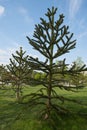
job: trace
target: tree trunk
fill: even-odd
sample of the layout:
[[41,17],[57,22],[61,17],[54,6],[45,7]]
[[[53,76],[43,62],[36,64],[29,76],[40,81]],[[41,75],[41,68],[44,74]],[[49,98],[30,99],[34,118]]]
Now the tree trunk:
[[18,84],[16,91],[16,98],[18,102],[20,99],[20,86]]
[[51,72],[50,71],[49,78],[49,85],[47,89],[47,95],[48,97],[46,105],[47,111],[45,115],[45,119],[49,118],[51,109],[51,96],[52,86],[51,82],[52,78]]

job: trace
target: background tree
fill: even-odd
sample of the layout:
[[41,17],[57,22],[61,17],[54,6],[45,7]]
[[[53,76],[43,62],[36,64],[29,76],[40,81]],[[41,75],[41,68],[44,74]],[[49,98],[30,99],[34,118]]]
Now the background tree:
[[[82,72],[78,74],[74,77],[75,76],[72,76],[69,78],[71,83],[72,84],[77,86],[78,87],[77,90],[80,86],[80,89],[82,85],[82,89],[84,85],[85,87],[87,84],[87,76],[83,70]],[[81,57],[77,57],[77,58],[74,62],[76,70],[77,69],[82,68],[80,67],[84,66],[84,63]]]
[[84,64],[84,62],[81,57],[76,57],[78,58],[74,61],[76,65],[76,68],[81,68]]
[[[72,87],[77,86],[75,88],[79,89],[79,87],[80,89],[82,85],[82,89],[84,85],[85,87],[87,84],[87,80],[85,72],[80,72],[82,73],[77,73],[75,76],[71,75],[69,75],[65,74],[64,77],[60,77],[62,76],[58,74],[58,75],[55,76],[58,78],[59,78],[59,77],[64,79],[65,80],[65,84],[68,86],[72,86],[70,85],[74,86]],[[72,63],[76,66],[75,67],[76,70],[84,66],[84,62],[83,62],[81,57],[77,57],[77,59]],[[62,62],[64,61],[56,61],[56,64],[58,64],[62,65],[63,63]],[[69,66],[65,68],[65,70],[69,70]],[[58,68],[61,69],[61,68],[62,67]],[[77,91],[77,90],[76,89],[76,91]]]
[[31,75],[31,68],[30,70],[29,65],[24,61],[28,59],[28,56],[25,56],[25,52],[26,54],[25,50],[24,52],[21,46],[19,51],[16,51],[16,54],[12,54],[12,57],[14,58],[10,59],[10,64],[8,65],[7,66],[8,69],[11,74],[11,82],[13,86],[13,90],[14,89],[16,93],[16,97],[18,101],[20,100],[22,89],[22,84],[27,84],[27,81],[29,84],[30,73]]
[[4,86],[10,82],[10,74],[7,70],[5,65],[4,67],[3,63],[1,66],[0,64],[0,84],[2,87],[2,88],[6,87]]
[[[49,9],[48,7],[48,12],[45,14],[47,18],[45,21],[42,17],[41,19],[40,17],[41,23],[37,25],[35,25],[35,29],[33,37],[35,37],[32,39],[27,36],[29,43],[36,50],[41,54],[44,60],[41,61],[37,58],[30,56],[28,60],[30,67],[34,69],[32,70],[43,72],[46,76],[41,80],[42,79],[38,80],[40,81],[32,79],[31,83],[32,82],[34,84],[42,84],[43,86],[37,93],[33,93],[29,95],[33,97],[32,98],[30,101],[30,104],[32,101],[32,105],[38,104],[42,104],[45,106],[43,112],[41,112],[45,115],[44,118],[46,119],[50,117],[52,110],[56,111],[58,114],[61,113],[66,113],[67,111],[67,109],[66,109],[60,105],[59,105],[57,101],[61,101],[62,102],[65,100],[69,101],[73,101],[75,100],[65,98],[64,96],[60,96],[59,93],[57,93],[55,88],[57,87],[57,88],[69,90],[75,89],[78,86],[69,86],[65,85],[65,79],[63,78],[66,74],[75,76],[78,72],[78,75],[81,71],[85,71],[85,65],[80,68],[76,69],[75,66],[77,65],[73,64],[69,69],[66,69],[68,65],[65,63],[65,59],[63,60],[62,60],[61,64],[56,64],[55,60],[59,57],[67,53],[72,49],[75,48],[76,42],[77,41],[72,39],[73,35],[74,34],[69,32],[69,27],[65,25],[63,25],[64,18],[63,14],[59,15],[59,16],[58,20],[55,20],[55,16],[57,9],[57,8],[52,7],[52,9]],[[59,75],[59,79],[57,76],[55,75]],[[40,99],[45,99],[43,100],[38,100]],[[56,99],[56,103],[55,101]]]

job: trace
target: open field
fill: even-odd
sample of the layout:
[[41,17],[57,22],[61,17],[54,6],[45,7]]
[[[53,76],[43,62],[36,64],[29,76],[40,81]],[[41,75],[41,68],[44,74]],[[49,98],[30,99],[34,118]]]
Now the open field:
[[[43,120],[39,119],[40,110],[43,108],[41,106],[37,106],[32,108],[27,105],[18,104],[15,100],[15,95],[13,91],[11,90],[0,90],[0,130],[87,130],[87,114],[85,116],[81,115],[74,115],[76,114],[70,115],[62,115],[61,118],[55,115],[53,115],[54,117],[54,121],[48,121],[50,120],[44,121],[46,120],[42,121]],[[87,88],[83,88],[85,89],[81,89],[80,92],[74,93],[75,92],[70,92],[59,90],[59,89],[57,90],[59,94],[65,96],[65,97],[69,97],[75,99],[77,99],[81,101],[85,104],[87,104]],[[66,107],[74,111],[74,112],[87,113],[87,109],[87,105],[82,106],[77,104],[69,103],[65,102],[65,104],[62,104]],[[35,87],[37,88],[33,87],[34,88],[30,87],[25,88],[24,93],[24,95],[38,90],[39,88],[39,86]]]

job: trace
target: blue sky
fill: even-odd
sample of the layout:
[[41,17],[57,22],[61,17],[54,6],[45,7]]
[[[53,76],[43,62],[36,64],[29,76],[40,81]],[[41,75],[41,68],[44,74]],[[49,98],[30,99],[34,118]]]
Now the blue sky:
[[32,48],[29,44],[27,38],[26,40],[26,36],[32,37],[34,29],[34,25],[39,23],[40,21],[40,17],[42,17],[46,18],[44,14],[47,12],[47,8],[51,8],[53,6],[58,8],[57,15],[56,13],[56,18],[62,13],[64,14],[65,18],[64,24],[69,25],[70,29],[69,27],[70,32],[74,33],[74,38],[77,39],[77,43],[76,48],[70,51],[71,52],[59,58],[63,58],[66,57],[68,63],[70,63],[74,61],[78,56],[81,57],[84,62],[87,63],[87,54],[86,56],[87,48],[87,4],[87,0],[0,0],[0,64],[7,64],[12,53],[19,49],[20,46],[22,46],[25,51],[26,49],[27,54],[29,54],[35,56],[39,56],[41,59],[41,55],[40,55],[34,50]]

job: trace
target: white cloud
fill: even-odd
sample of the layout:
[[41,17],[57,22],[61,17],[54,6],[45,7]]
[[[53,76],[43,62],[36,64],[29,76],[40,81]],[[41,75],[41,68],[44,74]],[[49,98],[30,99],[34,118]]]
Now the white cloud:
[[77,38],[80,39],[87,36],[87,31],[83,31],[85,32],[78,34]]
[[15,53],[16,50],[20,50],[19,49],[22,45],[17,41],[13,40],[12,38],[8,37],[9,36],[4,33],[0,32],[0,36],[1,40],[0,45],[0,64],[8,64],[9,60],[9,58],[13,57],[12,56],[12,53]]
[[19,10],[20,13],[24,15],[26,15],[28,13],[27,9],[26,9],[22,7],[20,7]]
[[74,17],[79,10],[82,2],[82,0],[70,0],[69,7],[69,14],[71,19],[74,18]]
[[12,54],[14,54],[16,50],[19,50],[20,46],[20,45],[15,43],[14,45],[13,43],[13,46],[9,48],[1,49],[0,50],[0,66],[2,64],[7,65],[5,64],[9,64],[9,59],[12,58]]
[[0,16],[2,16],[3,15],[5,11],[5,7],[4,7],[0,5]]
[[1,49],[0,50],[0,54],[6,54],[6,51]]
[[21,7],[18,9],[20,14],[22,15],[24,20],[28,23],[34,23],[33,19],[29,16],[28,11],[26,8],[22,7]]
[[2,64],[6,64],[7,60],[8,62],[9,53],[6,53],[9,51],[2,49],[0,49],[0,66]]

